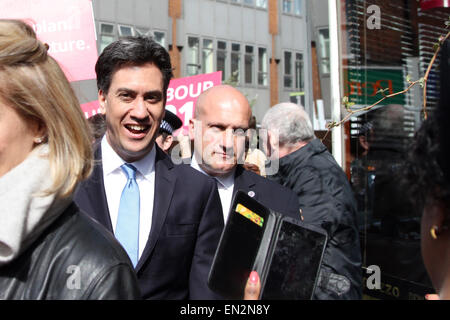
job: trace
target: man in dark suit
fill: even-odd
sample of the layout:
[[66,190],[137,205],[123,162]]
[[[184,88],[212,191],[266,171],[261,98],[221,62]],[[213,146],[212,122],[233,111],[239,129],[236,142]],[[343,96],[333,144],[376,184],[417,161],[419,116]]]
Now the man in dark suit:
[[239,190],[245,191],[249,195],[266,206],[274,210],[300,220],[299,205],[296,195],[290,190],[274,182],[264,178],[251,171],[245,170],[242,165],[245,148],[246,133],[252,113],[247,99],[239,90],[227,85],[219,85],[211,88],[203,92],[197,99],[194,119],[190,121],[190,134],[194,141],[194,153],[191,164],[192,167],[216,179],[224,215],[224,219],[226,223],[233,195]]
[[151,39],[142,37],[120,39],[104,49],[97,62],[96,67],[99,103],[106,117],[106,135],[96,143],[95,158],[97,162],[90,178],[79,187],[74,199],[78,206],[114,234],[128,253],[136,271],[144,299],[212,299],[217,297],[207,288],[207,277],[223,226],[219,196],[214,181],[185,165],[175,166],[163,151],[156,146],[155,141],[165,109],[166,93],[172,73],[170,58],[166,50]]

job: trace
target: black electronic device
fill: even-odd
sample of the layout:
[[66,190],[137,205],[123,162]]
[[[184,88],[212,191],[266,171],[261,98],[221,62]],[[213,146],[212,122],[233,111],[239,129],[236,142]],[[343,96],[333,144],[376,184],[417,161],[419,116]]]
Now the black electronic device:
[[252,270],[258,271],[261,281],[260,299],[311,299],[314,292],[327,239],[327,232],[322,229],[285,216],[266,207],[243,192],[239,190],[234,196],[227,221],[217,249],[209,276],[208,284],[211,289],[226,299],[243,299],[245,284]]

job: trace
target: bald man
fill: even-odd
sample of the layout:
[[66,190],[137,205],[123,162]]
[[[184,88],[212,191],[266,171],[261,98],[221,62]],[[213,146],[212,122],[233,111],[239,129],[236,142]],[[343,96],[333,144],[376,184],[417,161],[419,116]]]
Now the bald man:
[[219,85],[211,88],[203,92],[197,100],[194,118],[190,122],[190,135],[194,140],[194,154],[191,162],[191,166],[201,172],[216,179],[224,216],[224,222],[226,223],[233,195],[239,190],[246,192],[247,194],[271,209],[300,220],[299,207],[296,195],[289,189],[247,170],[242,167],[245,150],[245,144],[246,134],[252,114],[247,98],[236,88],[226,85]]

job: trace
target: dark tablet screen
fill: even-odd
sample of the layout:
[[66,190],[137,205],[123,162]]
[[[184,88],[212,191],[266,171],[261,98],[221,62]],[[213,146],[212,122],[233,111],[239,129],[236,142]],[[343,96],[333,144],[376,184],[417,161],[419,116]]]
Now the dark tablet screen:
[[275,245],[274,252],[268,274],[266,280],[262,298],[265,299],[311,299],[315,286],[317,276],[327,238],[325,232],[313,229],[283,220],[280,229],[278,240]]

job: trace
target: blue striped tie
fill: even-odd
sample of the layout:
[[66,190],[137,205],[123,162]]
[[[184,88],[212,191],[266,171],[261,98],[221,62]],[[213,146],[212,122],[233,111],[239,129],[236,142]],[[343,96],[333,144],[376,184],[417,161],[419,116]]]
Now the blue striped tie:
[[130,164],[126,163],[120,167],[126,174],[128,179],[121,196],[117,222],[115,235],[128,254],[135,268],[138,260],[139,236],[139,225],[140,203],[140,199],[139,188],[135,178],[136,176],[136,168]]

